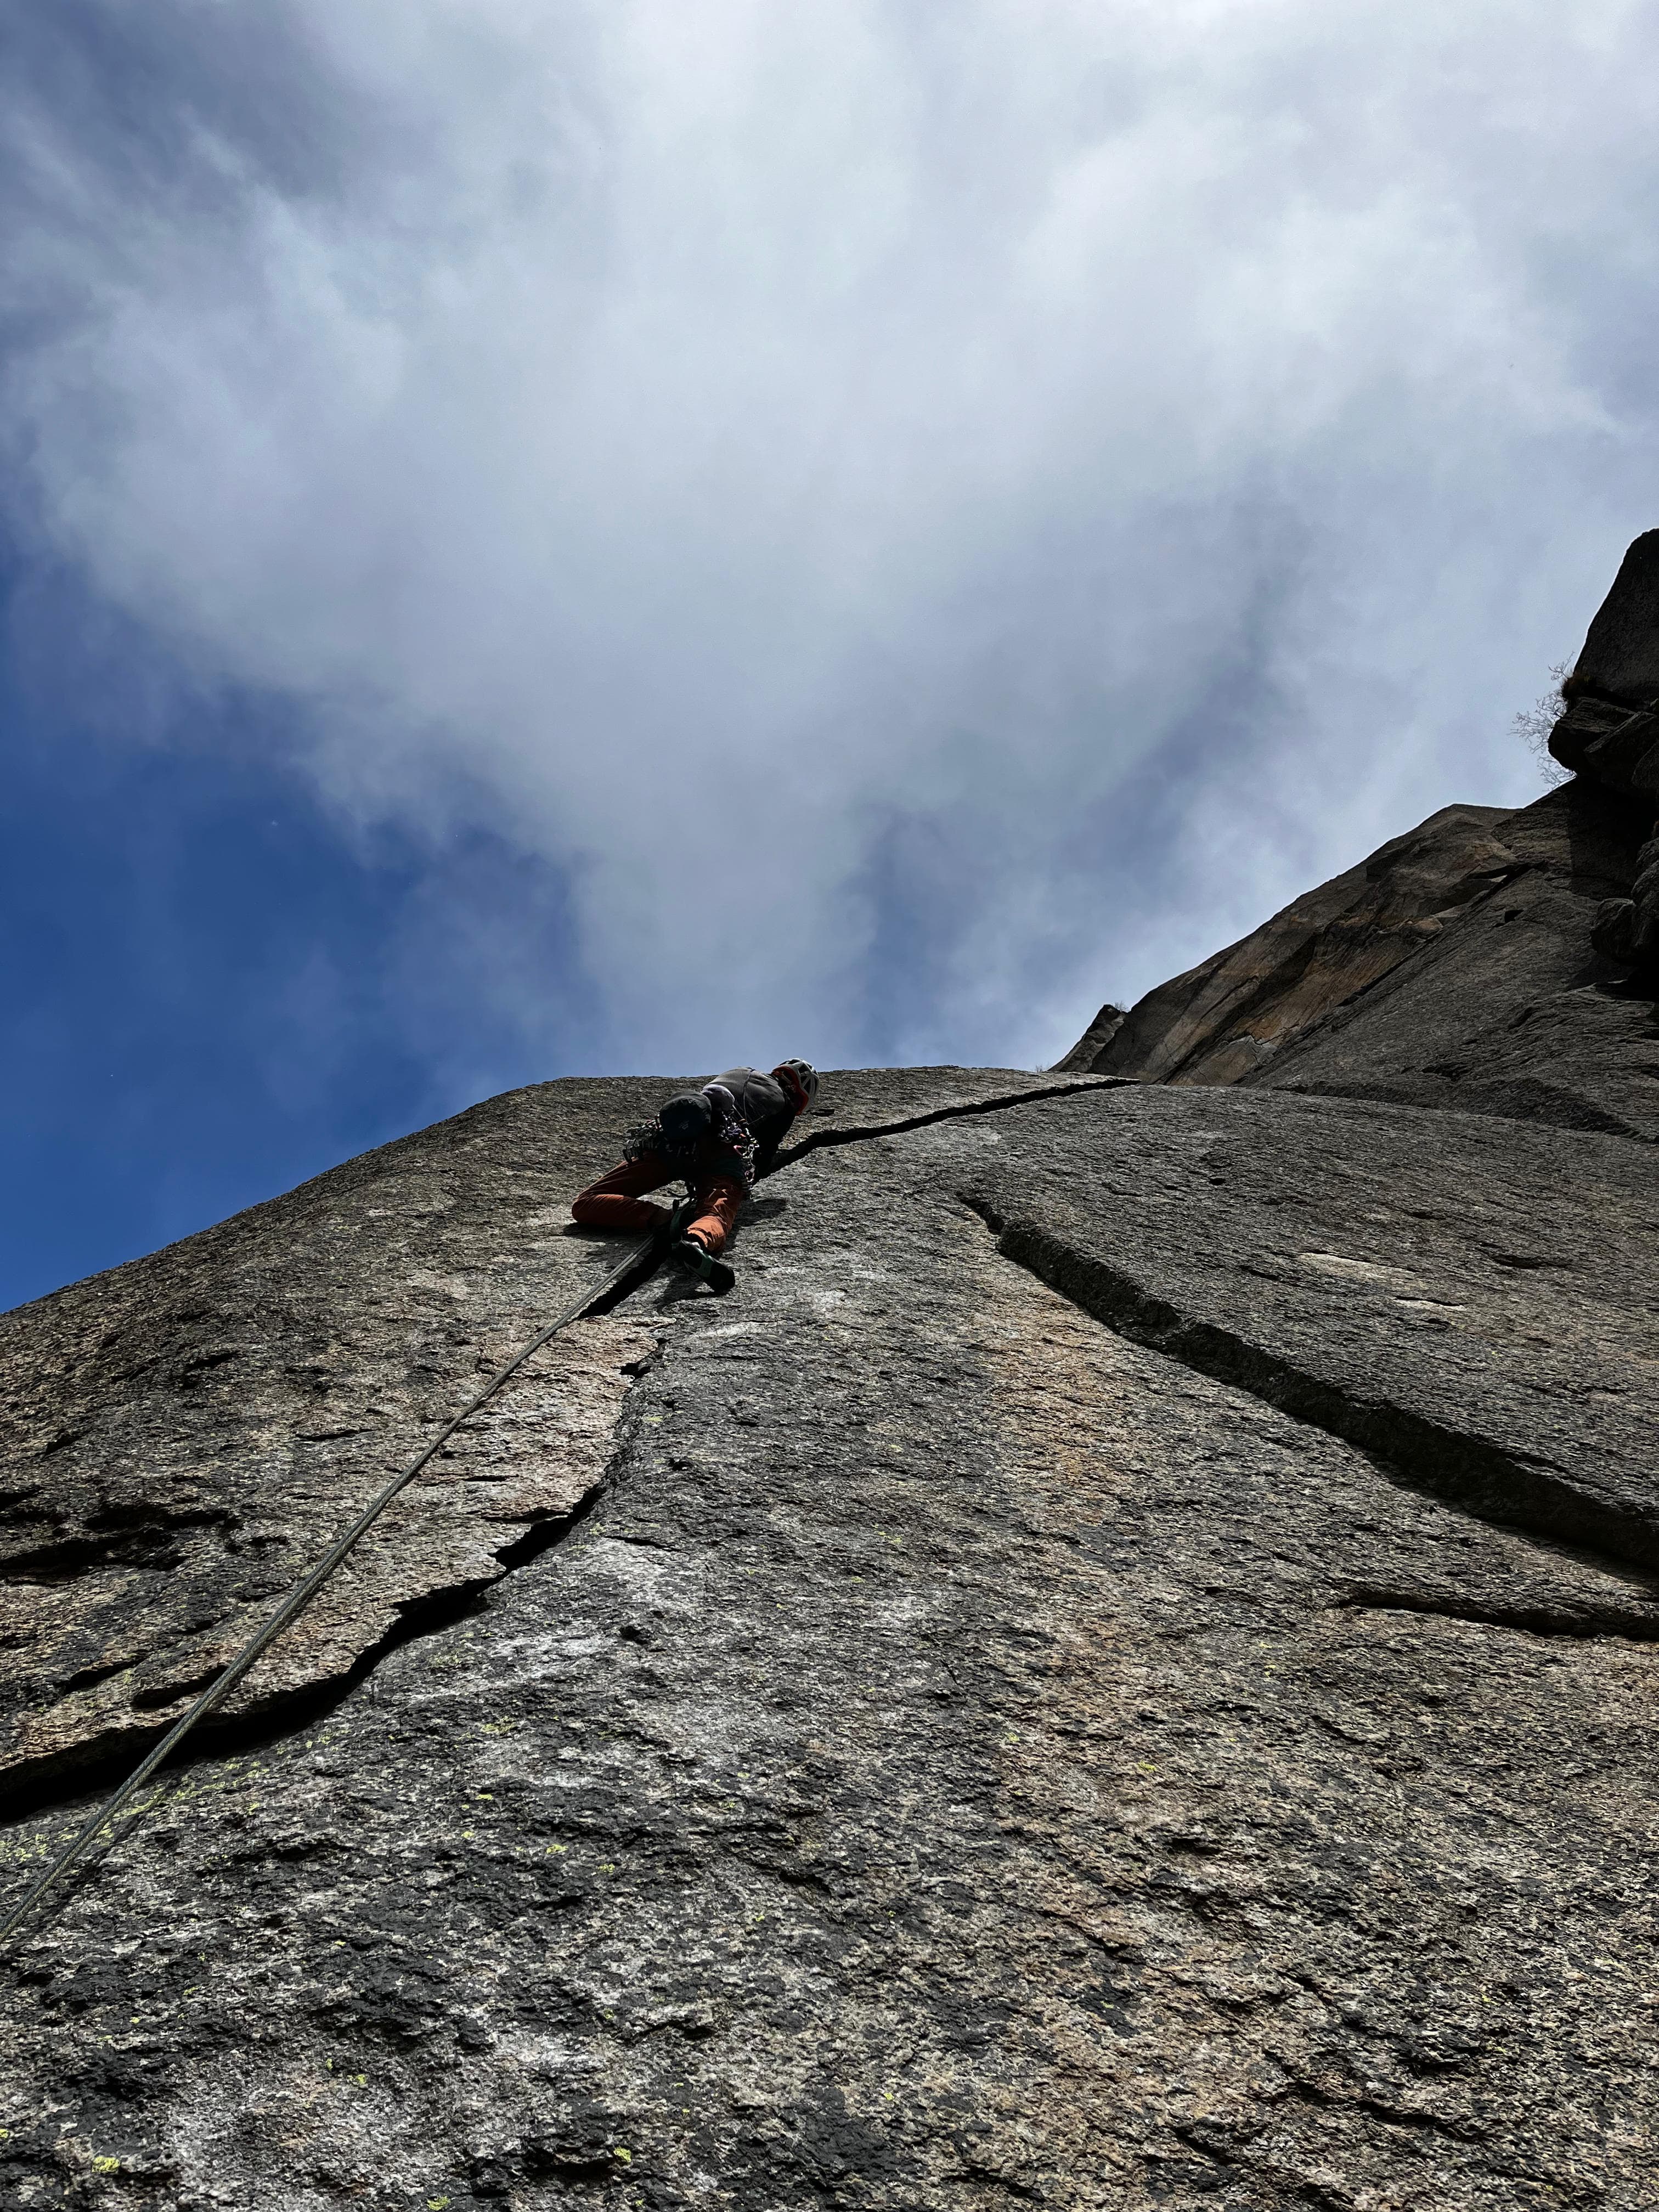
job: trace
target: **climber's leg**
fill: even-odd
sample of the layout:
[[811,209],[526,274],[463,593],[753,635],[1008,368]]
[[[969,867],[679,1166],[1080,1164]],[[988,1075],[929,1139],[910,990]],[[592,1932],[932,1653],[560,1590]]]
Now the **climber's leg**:
[[747,1195],[747,1188],[739,1177],[717,1177],[707,1183],[700,1183],[696,1190],[696,1211],[685,1232],[690,1238],[698,1243],[713,1257],[722,1254],[735,1227],[736,1220]]
[[675,1261],[723,1296],[735,1283],[735,1272],[722,1255],[748,1191],[739,1177],[718,1177],[698,1186],[694,1194],[695,1217],[670,1248]]
[[636,1158],[625,1160],[580,1193],[571,1204],[572,1217],[580,1224],[612,1231],[650,1233],[668,1228],[671,1218],[661,1207],[643,1202],[642,1194],[659,1188],[676,1178],[676,1172],[658,1154],[646,1153]]

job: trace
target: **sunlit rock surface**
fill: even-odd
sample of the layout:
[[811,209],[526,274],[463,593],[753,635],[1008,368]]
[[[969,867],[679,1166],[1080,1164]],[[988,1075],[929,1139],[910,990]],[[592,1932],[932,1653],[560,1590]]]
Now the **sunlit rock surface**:
[[1576,779],[1522,810],[1449,806],[1275,915],[1242,940],[1148,994],[1125,1014],[1108,1006],[1058,1066],[1177,1085],[1261,1085],[1385,1100],[1659,1139],[1659,1027],[1653,1014],[1659,944],[1659,531],[1633,543],[1589,633],[1550,746]]
[[[831,1090],[843,1129],[902,1121],[954,1096],[989,1109],[810,1152],[762,1186],[742,1233],[740,1288],[722,1303],[659,1277],[507,1394],[500,1415],[361,1569],[367,1650],[428,1530],[434,1587],[453,1588],[462,1498],[485,1516],[500,1435],[556,1514],[600,1445],[555,1415],[559,1376],[618,1376],[598,1498],[548,1546],[494,1576],[464,1611],[398,1643],[321,1708],[185,1766],[17,1952],[6,2020],[9,2201],[179,2206],[732,2204],[1630,2204],[1649,2186],[1651,1855],[1659,1825],[1652,1483],[1639,1446],[1652,1297],[1638,1263],[1655,1213],[1645,1146],[1361,1103],[1108,1086],[1030,1103],[1030,1077],[861,1076]],[[378,1249],[326,1278],[337,1325],[392,1368],[434,1334],[405,1289],[417,1269],[501,1299],[488,1337],[446,1289],[447,1387],[466,1387],[517,1297],[538,1311],[604,1255],[526,1223],[594,1157],[634,1091],[573,1084],[501,1100],[137,1269],[304,1269],[301,1228],[404,1194]],[[68,1826],[67,1803],[7,1832],[13,1880]],[[12,1318],[39,1333],[123,1286],[127,1270]],[[106,1564],[89,1560],[53,1585],[64,1607],[84,1582],[88,1635],[110,1609]],[[159,1384],[149,1369],[125,1383],[161,1439]],[[204,1429],[186,1390],[167,1481]],[[342,1509],[385,1455],[338,1475]]]
[[1659,1041],[1651,990],[1590,941],[1602,904],[1631,891],[1647,825],[1639,808],[1581,781],[1517,811],[1451,807],[1273,917],[1247,939],[1144,997],[1098,1049],[1068,1054],[1061,1067],[1179,1085],[1268,1085],[1543,1121],[1652,1139],[1659,1137]]
[[[1509,816],[1496,808],[1452,807],[1443,810],[1407,836],[1393,840],[1369,860],[1297,900],[1249,937],[1146,994],[1081,1063],[1088,1068],[1155,1081],[1216,1083],[1244,1079],[1336,1007],[1370,988],[1520,869],[1515,855],[1496,834]],[[1086,1037],[1063,1064],[1073,1065]]]

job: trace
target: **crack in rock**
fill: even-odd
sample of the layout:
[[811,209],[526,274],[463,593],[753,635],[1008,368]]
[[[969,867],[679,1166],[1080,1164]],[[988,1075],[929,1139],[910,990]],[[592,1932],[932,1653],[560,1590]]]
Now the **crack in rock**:
[[1502,1628],[1538,1636],[1589,1642],[1613,1635],[1639,1643],[1659,1643],[1659,1623],[1651,1608],[1622,1607],[1613,1604],[1586,1604],[1580,1609],[1484,1604],[1478,1601],[1447,1600],[1418,1593],[1356,1586],[1337,1601],[1333,1610],[1408,1613],[1462,1620],[1479,1626]]
[[[622,1445],[622,1411],[629,1382],[652,1363],[654,1354],[625,1364],[611,1456],[574,1505],[560,1513],[530,1509],[517,1536],[489,1551],[489,1565],[472,1559],[470,1571],[393,1599],[383,1632],[354,1653],[343,1650],[331,1665],[241,1697],[204,1724],[165,1771],[202,1757],[222,1758],[313,1725],[361,1686],[394,1650],[477,1612],[495,1584],[566,1540],[607,1492]],[[55,1808],[118,1779],[173,1723],[183,1704],[215,1680],[228,1652],[201,1668],[127,1692],[125,1718],[94,1735],[15,1759],[9,1772],[7,1826]],[[154,1528],[138,1524],[114,1537],[70,1542],[15,1558],[10,1570],[17,1580],[46,1581],[48,1559],[53,1582],[70,1581],[80,1571],[115,1564],[176,1568],[183,1553],[161,1551],[171,1530],[228,1522],[227,1512],[169,1513],[158,1508]],[[872,1141],[938,1123],[1115,1086],[1118,1079],[1090,1079],[1028,1087],[986,1100],[958,1102],[882,1122],[813,1131],[772,1164],[770,1175],[824,1148]],[[658,1272],[661,1251],[647,1249],[634,1269],[592,1303],[580,1321],[591,1322],[611,1315]],[[131,1657],[90,1662],[62,1686],[67,1696],[85,1698],[132,1673]],[[459,1435],[474,1435],[512,1417],[509,1400],[497,1400]],[[473,1469],[471,1480],[492,1479]]]
[[974,1118],[1030,1104],[1044,1103],[1072,1097],[1133,1085],[1130,1078],[1092,1077],[1077,1080],[1050,1083],[982,1100],[955,1103],[886,1122],[853,1126],[843,1129],[822,1128],[810,1132],[801,1141],[781,1152],[766,1173],[774,1174],[819,1150],[902,1134],[951,1121]]
[[[495,1552],[495,1572],[480,1572],[398,1602],[392,1624],[341,1674],[319,1676],[240,1711],[210,1716],[157,1772],[163,1777],[200,1760],[220,1761],[275,1744],[327,1718],[398,1650],[482,1613],[489,1595],[501,1582],[568,1540],[580,1531],[605,1494],[609,1480],[601,1479],[569,1512],[533,1518],[516,1537]],[[0,1832],[70,1805],[121,1779],[165,1731],[165,1725],[130,1729],[108,1744],[94,1744],[68,1762],[43,1759],[36,1769],[19,1765],[8,1779],[6,1814]],[[193,1696],[216,1679],[217,1668],[179,1688]],[[118,1668],[93,1672],[96,1682],[122,1670]]]
[[[364,1680],[389,1651],[476,1605],[487,1588],[555,1540],[604,1487],[632,1376],[658,1349],[638,1328],[604,1319],[564,1338],[557,1361],[527,1371],[467,1430],[467,1449],[434,1460],[400,1505],[269,1650],[203,1734],[202,1749],[300,1724]],[[14,1685],[6,1773],[9,1818],[71,1798],[129,1770],[179,1718],[331,1541],[366,1470],[362,1466],[307,1481],[295,1462],[272,1476],[294,1518],[281,1517],[276,1497],[261,1503],[272,1539],[252,1551],[222,1542],[204,1515],[183,1531],[173,1517],[165,1558],[140,1548],[112,1567],[104,1553],[84,1582],[19,1580],[9,1590],[9,1611],[20,1636],[3,1660]]]
[[1589,1495],[1564,1467],[1446,1425],[1382,1395],[1367,1398],[1263,1347],[1233,1328],[1194,1317],[1095,1254],[1083,1254],[1062,1238],[1029,1222],[1012,1221],[985,1192],[965,1188],[958,1194],[995,1235],[999,1250],[1119,1334],[1159,1352],[1200,1374],[1233,1386],[1374,1456],[1404,1481],[1486,1521],[1518,1527],[1647,1571],[1659,1566],[1659,1528],[1641,1513]]

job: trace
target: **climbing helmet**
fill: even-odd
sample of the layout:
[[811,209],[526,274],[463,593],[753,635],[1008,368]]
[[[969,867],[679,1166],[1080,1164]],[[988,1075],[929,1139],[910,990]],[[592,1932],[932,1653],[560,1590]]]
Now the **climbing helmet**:
[[815,1101],[819,1089],[819,1076],[811,1064],[801,1059],[790,1059],[780,1063],[772,1072],[790,1097],[798,1114],[805,1111]]

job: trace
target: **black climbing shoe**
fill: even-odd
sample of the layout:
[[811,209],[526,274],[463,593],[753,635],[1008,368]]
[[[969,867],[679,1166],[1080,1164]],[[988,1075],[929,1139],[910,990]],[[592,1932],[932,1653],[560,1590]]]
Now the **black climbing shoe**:
[[730,1291],[735,1283],[735,1270],[725,1260],[708,1254],[698,1241],[682,1236],[671,1245],[671,1255],[682,1267],[703,1279],[718,1296]]

